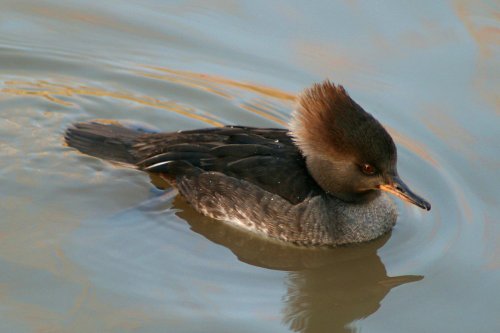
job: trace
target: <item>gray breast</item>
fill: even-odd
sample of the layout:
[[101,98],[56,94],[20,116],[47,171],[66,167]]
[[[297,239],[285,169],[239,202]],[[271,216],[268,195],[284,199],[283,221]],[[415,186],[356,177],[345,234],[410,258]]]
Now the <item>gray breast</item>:
[[384,193],[369,203],[357,204],[349,204],[329,195],[320,195],[308,197],[300,203],[295,205],[275,194],[266,191],[251,183],[216,172],[205,172],[200,174],[177,178],[177,186],[180,192],[191,204],[194,208],[203,214],[216,219],[225,221],[239,227],[279,240],[307,246],[337,245],[367,241],[376,238],[389,231],[395,223],[397,216],[397,211],[394,203]]
[[397,219],[397,208],[394,202],[388,195],[382,193],[375,199],[367,203],[356,204],[346,203],[338,199],[330,197],[330,200],[325,200],[325,207],[323,211],[329,221],[330,233],[332,236],[332,244],[338,245],[368,241],[376,238],[390,231],[395,224]]

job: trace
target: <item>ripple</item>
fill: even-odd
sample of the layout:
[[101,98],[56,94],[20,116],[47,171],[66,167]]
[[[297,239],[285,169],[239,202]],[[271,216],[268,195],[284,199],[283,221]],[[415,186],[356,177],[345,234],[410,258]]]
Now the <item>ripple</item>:
[[[2,331],[164,331],[233,331],[396,331],[413,330],[471,331],[498,327],[499,238],[497,169],[498,163],[498,91],[494,75],[498,58],[495,53],[497,29],[493,7],[487,2],[456,2],[431,7],[424,6],[324,3],[325,7],[292,4],[242,3],[207,4],[197,1],[186,4],[78,2],[59,4],[55,1],[24,3],[6,0],[0,15],[3,31],[0,41],[0,174],[2,178],[0,238]],[[231,124],[286,127],[299,88],[327,76],[350,87],[378,118],[391,125],[389,129],[399,147],[399,172],[407,184],[434,205],[429,213],[397,200],[401,217],[392,233],[370,243],[333,249],[302,249],[272,242],[199,215],[167,185],[165,194],[150,184],[147,175],[79,154],[63,145],[62,132],[73,122],[98,118],[113,121],[127,119],[152,124],[165,131]],[[386,13],[381,21],[369,13],[379,10]]]
[[[13,79],[3,81],[1,92],[8,95],[26,98],[38,98],[73,109],[81,103],[80,98],[89,98],[108,99],[164,111],[213,126],[222,126],[228,117],[232,118],[228,123],[237,123],[243,110],[257,119],[265,119],[276,126],[285,126],[294,105],[295,95],[281,90],[203,73],[184,71],[155,66],[138,65],[131,68],[115,67],[103,67],[101,76],[111,76],[119,74],[125,78],[122,90],[112,90],[90,82],[83,84],[67,84],[78,79],[67,76],[62,79],[39,80]],[[452,224],[447,221],[454,220],[459,221],[466,220],[471,221],[471,210],[455,182],[457,178],[450,177],[448,172],[441,172],[444,168],[428,147],[424,147],[406,135],[392,128],[388,128],[402,149],[403,174],[411,174],[409,184],[418,184],[417,189],[426,189],[431,195],[434,210],[427,216],[415,208],[400,204],[401,214],[397,228],[389,244],[391,250],[382,250],[389,256],[397,256],[400,263],[414,257],[416,253],[428,253],[419,257],[421,263],[428,262],[430,253],[442,256],[460,234],[462,228],[460,223]],[[133,82],[138,82],[144,79],[149,80],[148,85],[161,87],[166,83],[191,94],[207,93],[218,99],[216,103],[218,107],[213,110],[201,111],[195,106],[191,106],[173,96],[169,97],[169,91],[165,90],[165,98],[140,94],[135,91]],[[234,108],[241,112],[234,114],[221,113],[215,110]],[[163,89],[155,88],[150,91],[160,91]],[[112,74],[104,74],[111,70]],[[127,86],[133,90],[126,90]]]

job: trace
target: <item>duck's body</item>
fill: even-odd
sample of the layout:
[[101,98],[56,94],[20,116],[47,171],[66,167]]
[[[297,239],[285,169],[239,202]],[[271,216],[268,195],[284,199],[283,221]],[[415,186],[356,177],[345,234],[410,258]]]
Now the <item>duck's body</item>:
[[[396,221],[397,211],[391,199],[379,190],[389,183],[380,181],[375,185],[373,174],[359,175],[359,163],[387,171],[399,182],[395,168],[395,147],[390,137],[380,124],[350,99],[343,89],[327,82],[306,92],[293,125],[293,130],[234,126],[168,133],[146,133],[129,129],[117,124],[105,124],[94,122],[76,124],[67,130],[66,139],[68,144],[90,155],[133,165],[142,170],[158,174],[173,184],[195,209],[205,215],[261,233],[273,238],[301,245],[337,245],[371,240],[389,231]],[[321,131],[321,122],[333,120],[320,114],[338,107],[355,108],[354,115],[333,117],[335,134],[330,137]],[[333,99],[344,98],[331,105],[317,105],[318,110],[304,110],[309,97],[325,98],[324,92],[334,93]],[[345,121],[355,126],[360,135],[369,135],[358,143],[352,141],[352,130],[342,130]],[[426,202],[409,192],[408,196],[417,204],[425,208],[430,208]],[[321,116],[317,119],[308,118],[308,111]],[[369,160],[358,159],[365,154]],[[355,159],[355,170],[350,167]],[[326,132],[331,124],[325,124]]]

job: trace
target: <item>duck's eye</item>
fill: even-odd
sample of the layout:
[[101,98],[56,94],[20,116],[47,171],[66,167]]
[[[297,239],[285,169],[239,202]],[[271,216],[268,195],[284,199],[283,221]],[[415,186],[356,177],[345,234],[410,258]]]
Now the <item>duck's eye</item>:
[[376,170],[374,166],[370,164],[366,163],[361,165],[361,170],[364,174],[369,175],[374,175],[376,172]]

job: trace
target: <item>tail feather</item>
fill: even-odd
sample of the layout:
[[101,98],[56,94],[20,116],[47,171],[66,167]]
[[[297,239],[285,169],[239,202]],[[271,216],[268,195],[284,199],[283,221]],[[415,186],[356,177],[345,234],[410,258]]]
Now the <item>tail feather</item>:
[[65,140],[68,146],[78,149],[81,153],[108,160],[130,164],[136,164],[139,160],[132,152],[132,147],[138,137],[144,134],[143,132],[127,128],[117,123],[112,123],[106,124],[93,121],[94,122],[83,122],[74,124],[65,131]]

